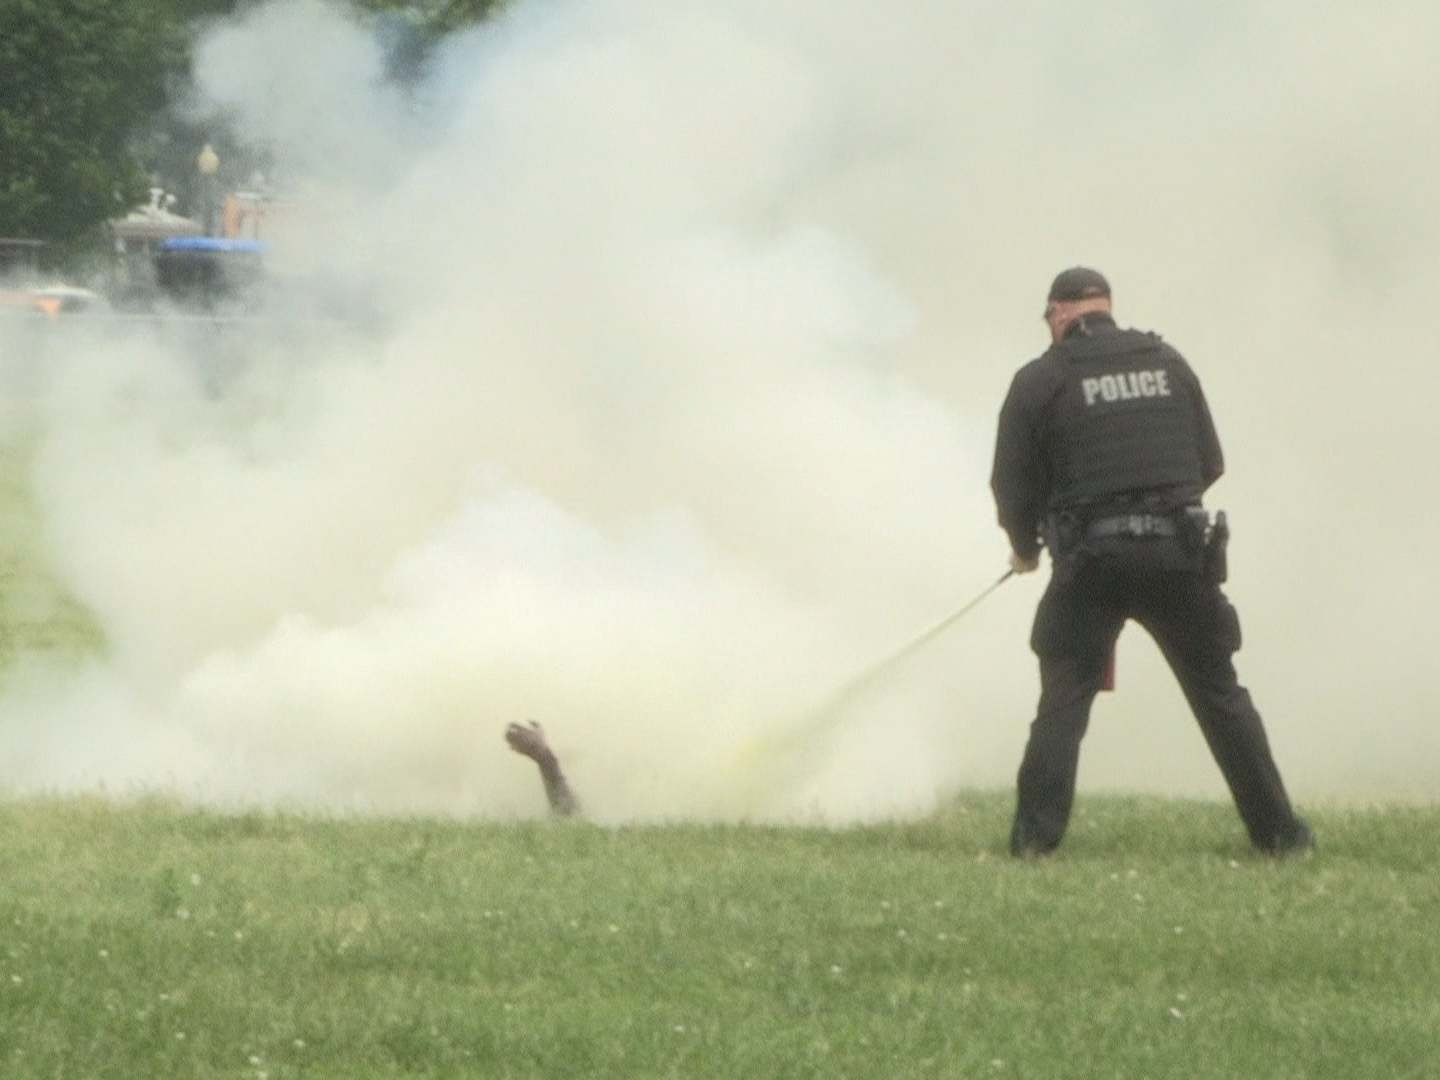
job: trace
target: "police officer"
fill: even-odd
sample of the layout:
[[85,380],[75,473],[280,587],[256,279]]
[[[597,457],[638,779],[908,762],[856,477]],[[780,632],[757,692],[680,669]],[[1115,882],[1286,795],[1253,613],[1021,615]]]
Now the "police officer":
[[1052,557],[1052,576],[1036,613],[1030,641],[1040,664],[1041,695],[1018,776],[1018,802],[1009,845],[1016,856],[1046,855],[1061,843],[1072,808],[1080,742],[1119,632],[1132,617],[1156,639],[1197,720],[1229,787],[1254,847],[1274,855],[1313,848],[1311,829],[1293,811],[1251,697],[1238,683],[1231,656],[1240,646],[1239,618],[1221,590],[1226,532],[1221,514],[1212,523],[1201,505],[1202,494],[1224,471],[1220,445],[1197,377],[1180,354],[1152,333],[1119,329],[1112,318],[1110,284],[1094,269],[1076,267],[1057,275],[1044,312],[1053,346],[1017,372],[1001,410],[992,479],[999,519],[1011,542],[1011,567],[1022,574],[1037,568],[1042,535]]

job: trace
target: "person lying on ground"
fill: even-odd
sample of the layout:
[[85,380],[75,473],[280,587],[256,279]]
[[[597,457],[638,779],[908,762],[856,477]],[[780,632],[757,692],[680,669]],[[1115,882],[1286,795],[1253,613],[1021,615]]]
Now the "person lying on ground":
[[510,723],[505,730],[505,740],[512,750],[536,762],[540,772],[551,811],[556,816],[568,817],[577,815],[580,811],[580,806],[561,770],[556,754],[549,746],[542,725],[532,720],[525,724]]

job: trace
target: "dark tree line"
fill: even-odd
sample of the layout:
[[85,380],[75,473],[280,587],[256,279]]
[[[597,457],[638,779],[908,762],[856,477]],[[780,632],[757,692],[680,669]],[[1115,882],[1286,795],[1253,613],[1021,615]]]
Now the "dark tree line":
[[166,105],[167,86],[183,69],[185,39],[162,0],[3,0],[0,4],[0,235],[26,235],[61,243],[70,242],[142,197],[145,176],[129,145],[138,129]]
[[[246,0],[0,0],[0,236],[39,238],[62,247],[81,243],[103,223],[142,201],[159,153],[194,154],[188,143],[193,132],[167,111],[188,80],[191,44],[201,19],[225,15],[246,4]],[[502,0],[352,0],[363,11],[402,13],[409,28],[397,61],[397,74],[414,76],[421,68],[430,46],[445,34],[490,15]]]

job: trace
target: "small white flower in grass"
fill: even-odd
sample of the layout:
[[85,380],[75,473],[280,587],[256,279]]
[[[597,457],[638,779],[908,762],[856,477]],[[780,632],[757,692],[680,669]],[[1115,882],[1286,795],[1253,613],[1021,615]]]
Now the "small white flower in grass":
[[103,959],[107,959],[109,956],[109,950],[103,948],[98,951],[99,958]]
[[234,940],[238,942],[244,940],[244,934],[241,930],[236,930],[233,934]]
[[1173,929],[1174,934],[1178,935],[1182,935],[1184,932],[1184,928],[1181,926],[1175,926]]
[[178,1041],[184,1041],[186,1038],[186,1033],[183,1031],[177,1031],[175,1034],[175,1039]]
[[1237,860],[1231,859],[1228,863],[1229,868],[1234,869],[1240,869],[1240,864]]
[[838,965],[832,964],[829,969],[832,976],[839,976],[843,971],[842,967]]
[[1188,1000],[1188,994],[1183,992],[1179,992],[1176,996],[1177,1000],[1183,1002]]
[[22,983],[23,981],[22,977],[18,974],[12,973],[10,977],[12,984],[18,985]]
[[937,909],[942,909],[945,905],[945,901],[936,899],[932,905]]
[[681,1024],[676,1024],[673,1029],[675,1033],[679,1034],[683,1034],[686,1030],[685,1025]]
[[946,932],[939,932],[937,935],[937,940],[943,942],[948,940],[949,936]]
[[297,1038],[293,1040],[293,1046],[297,1049],[303,1049],[307,1046],[305,1040],[301,1038]]
[[619,932],[619,927],[615,924],[608,924],[608,933],[615,934]]
[[192,886],[200,886],[202,882],[202,876],[198,873],[192,873],[190,876],[190,882]]
[[1133,896],[1134,901],[1138,903],[1144,903],[1144,896],[1136,892]]

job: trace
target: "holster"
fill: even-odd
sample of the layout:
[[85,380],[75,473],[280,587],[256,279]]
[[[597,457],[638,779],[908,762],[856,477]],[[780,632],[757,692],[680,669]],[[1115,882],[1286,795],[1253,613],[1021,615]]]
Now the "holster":
[[1191,555],[1203,558],[1208,546],[1211,529],[1210,513],[1200,506],[1185,506],[1180,512],[1177,520],[1180,538],[1186,549]]
[[1216,585],[1224,584],[1228,577],[1228,565],[1227,552],[1230,533],[1226,514],[1223,510],[1216,512],[1214,522],[1210,528],[1204,548],[1203,570],[1207,580]]

